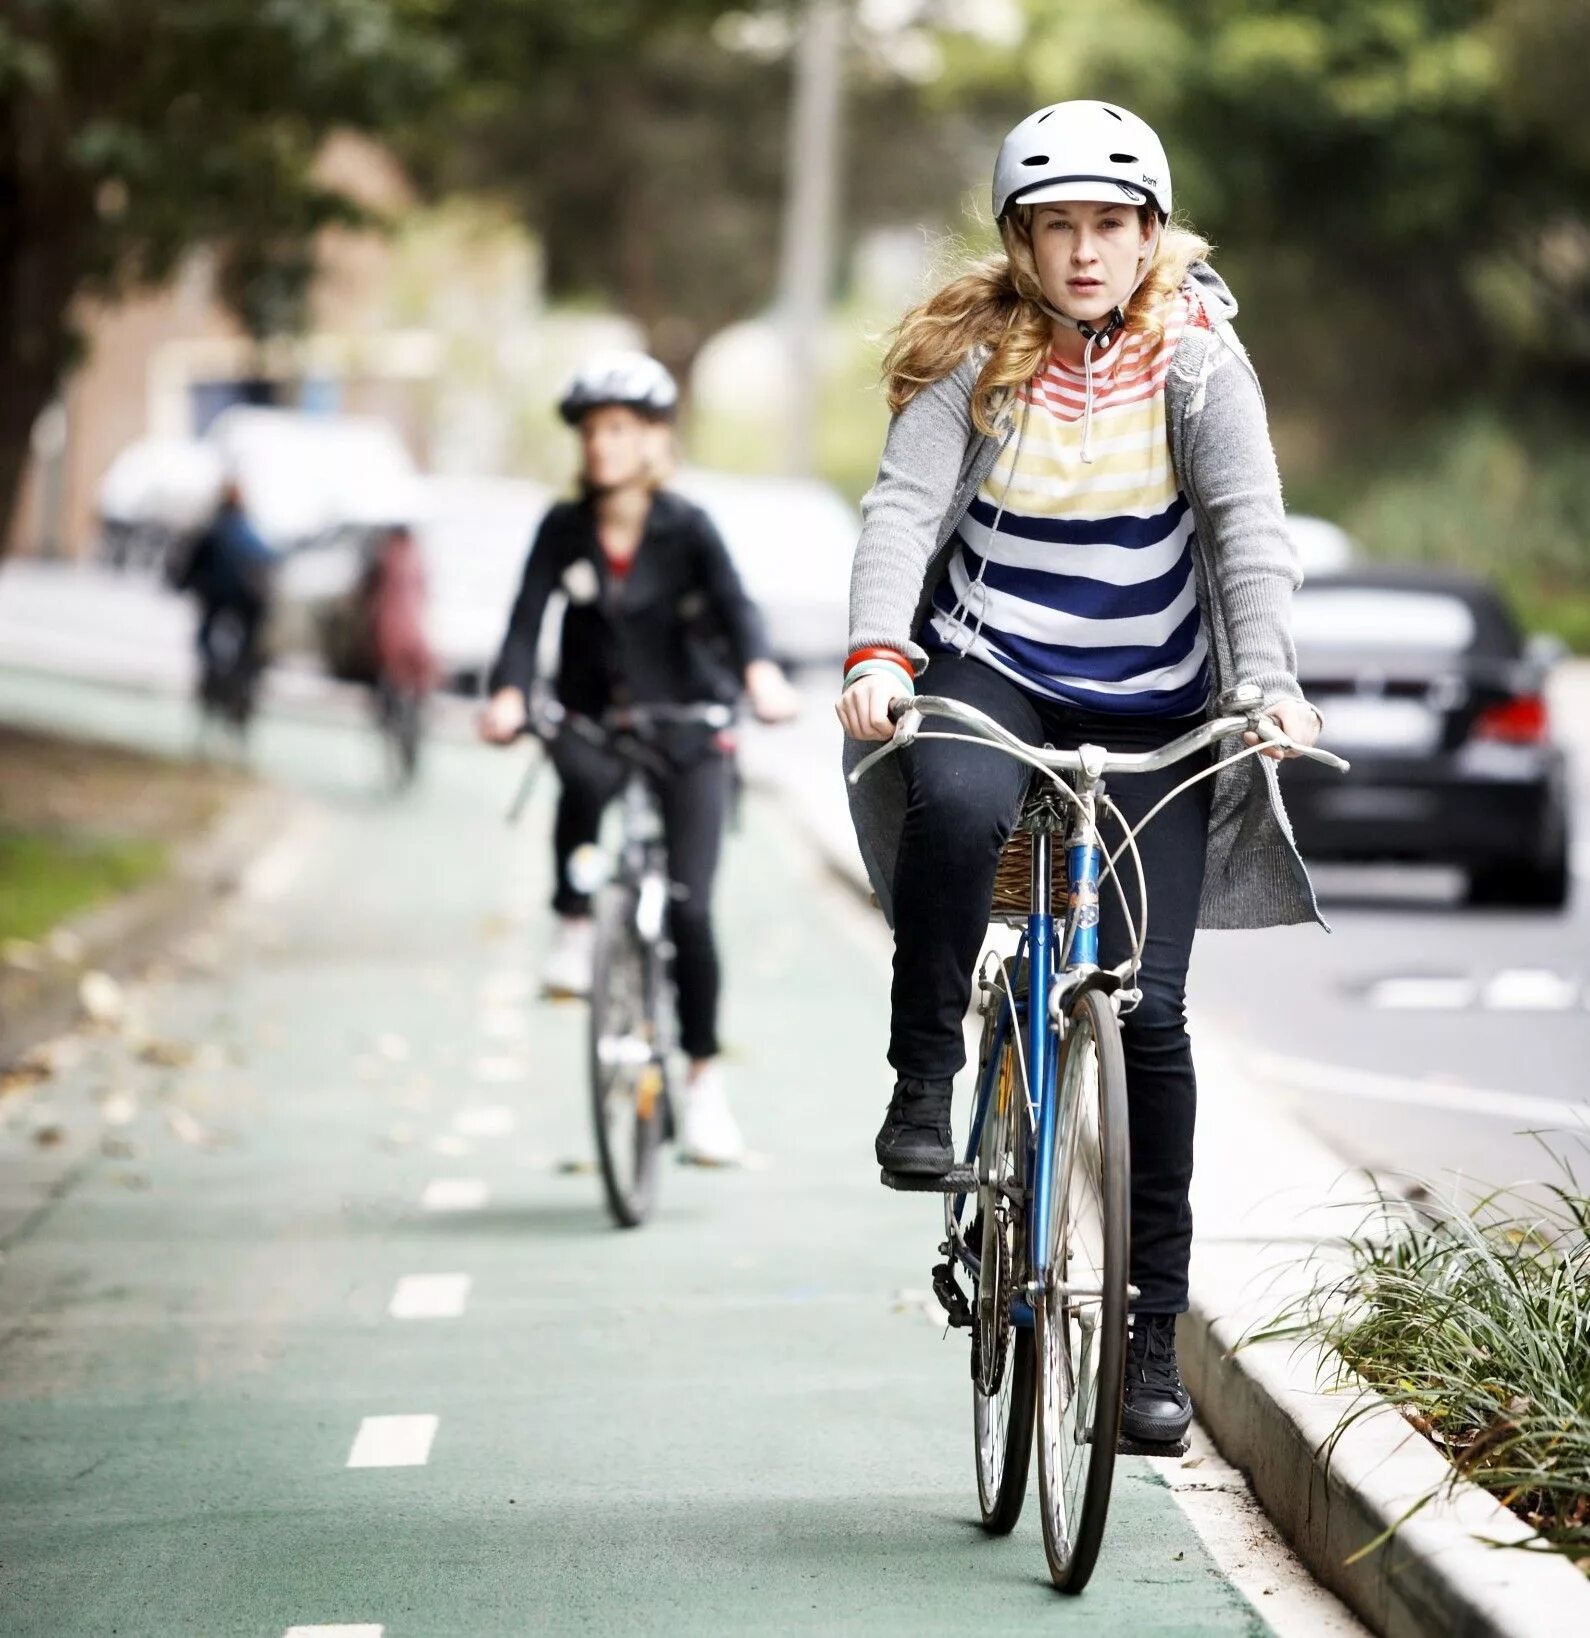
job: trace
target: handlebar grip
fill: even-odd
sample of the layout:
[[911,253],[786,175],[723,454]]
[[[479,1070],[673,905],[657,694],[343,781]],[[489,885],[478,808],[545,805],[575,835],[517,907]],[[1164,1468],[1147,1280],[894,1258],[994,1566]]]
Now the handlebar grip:
[[901,696],[891,701],[887,709],[887,713],[891,722],[898,724],[907,713],[915,708],[914,698],[910,696]]
[[1272,719],[1260,717],[1254,725],[1261,738],[1284,745],[1300,756],[1320,763],[1342,773],[1349,772],[1351,764],[1347,760],[1318,747],[1306,747],[1296,744]]

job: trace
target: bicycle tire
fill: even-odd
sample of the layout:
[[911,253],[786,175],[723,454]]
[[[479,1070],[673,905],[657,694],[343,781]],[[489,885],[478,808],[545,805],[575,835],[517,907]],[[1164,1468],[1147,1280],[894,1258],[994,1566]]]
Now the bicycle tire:
[[[1024,1265],[1025,1221],[1020,1209],[993,1187],[979,1189],[976,1218],[984,1227],[973,1294],[972,1363],[974,1459],[982,1527],[993,1536],[1013,1531],[1023,1509],[1028,1485],[1036,1408],[1036,1356],[1032,1329],[1009,1325],[1009,1303],[1018,1270]],[[1025,1078],[1023,1062],[1012,1035],[1014,1024],[1006,1032],[994,1090],[995,1105],[986,1113],[980,1159],[993,1163],[978,1168],[987,1175],[1021,1181],[1025,1166]],[[984,1306],[984,1279],[996,1245],[1002,1245],[992,1298],[1003,1312],[991,1316]],[[1003,1356],[984,1369],[991,1320],[1004,1328]],[[990,1050],[997,1019],[991,1012],[985,1020],[978,1085]],[[993,1222],[998,1241],[988,1231]]]
[[649,953],[635,928],[636,891],[630,884],[616,883],[604,889],[597,900],[589,1024],[589,1063],[592,1118],[605,1199],[614,1221],[623,1228],[636,1228],[647,1220],[655,1201],[659,1150],[666,1114],[665,1062],[654,1038],[648,976]]
[[[1081,1593],[1092,1573],[1105,1529],[1121,1427],[1127,1344],[1127,1265],[1129,1249],[1129,1152],[1125,1069],[1118,1021],[1106,996],[1090,989],[1072,1003],[1056,1076],[1055,1202],[1046,1290],[1034,1306],[1038,1382],[1036,1396],[1040,1510],[1046,1556],[1054,1586],[1067,1594]],[[1098,1300],[1067,1303],[1057,1287],[1066,1282],[1098,1291]],[[1095,1370],[1087,1377],[1089,1349],[1095,1354]]]

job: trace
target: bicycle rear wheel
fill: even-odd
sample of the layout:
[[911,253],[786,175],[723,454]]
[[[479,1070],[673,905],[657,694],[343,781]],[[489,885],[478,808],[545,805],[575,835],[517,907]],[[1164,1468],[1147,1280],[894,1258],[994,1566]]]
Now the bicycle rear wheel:
[[[979,1190],[969,1247],[978,1251],[978,1271],[972,1295],[972,1357],[974,1444],[982,1525],[991,1534],[1007,1534],[1016,1526],[1024,1504],[1030,1467],[1035,1409],[1035,1349],[1032,1329],[1011,1324],[1011,1299],[1025,1262],[1025,1220],[1017,1201],[1002,1186],[1024,1184],[1027,1086],[1013,1021],[1006,1030],[983,1125],[977,1160],[977,1174],[991,1181]],[[986,1017],[978,1085],[982,1087],[997,1023],[997,1012]]]
[[1073,1003],[1058,1066],[1052,1208],[1045,1289],[1036,1305],[1039,1491],[1045,1551],[1054,1585],[1064,1592],[1079,1593],[1092,1573],[1104,1530],[1121,1427],[1127,1335],[1127,1264],[1129,1241],[1129,1157],[1125,1071],[1118,1022],[1107,997],[1087,990]]
[[666,1066],[663,1044],[657,1038],[650,969],[651,954],[636,927],[637,892],[631,885],[616,882],[604,890],[597,901],[589,1029],[589,1057],[593,1120],[599,1164],[608,1208],[620,1227],[637,1227],[648,1217],[655,1199],[659,1151],[667,1109]]

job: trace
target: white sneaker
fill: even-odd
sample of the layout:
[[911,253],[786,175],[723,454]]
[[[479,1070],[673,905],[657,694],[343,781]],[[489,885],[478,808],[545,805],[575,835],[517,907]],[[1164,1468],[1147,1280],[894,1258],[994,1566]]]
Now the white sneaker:
[[586,997],[591,993],[595,930],[591,918],[561,917],[557,919],[551,944],[541,973],[545,993],[556,996]]
[[743,1137],[728,1104],[721,1071],[714,1062],[694,1073],[684,1088],[681,1157],[699,1164],[729,1166],[741,1161],[745,1152]]

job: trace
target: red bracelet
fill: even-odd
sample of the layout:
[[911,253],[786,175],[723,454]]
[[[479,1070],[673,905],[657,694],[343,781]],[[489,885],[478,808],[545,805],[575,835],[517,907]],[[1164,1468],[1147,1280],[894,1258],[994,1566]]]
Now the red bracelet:
[[895,648],[883,646],[867,646],[853,651],[846,659],[843,669],[847,671],[855,664],[868,659],[884,659],[897,661],[914,675],[914,668],[907,656]]

